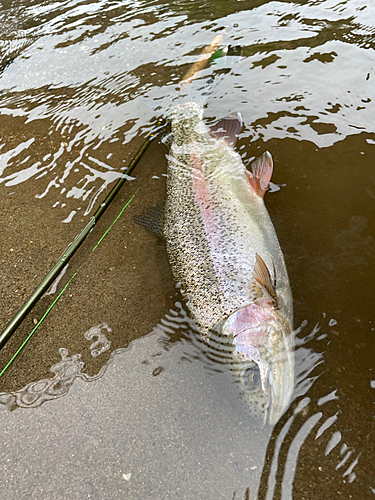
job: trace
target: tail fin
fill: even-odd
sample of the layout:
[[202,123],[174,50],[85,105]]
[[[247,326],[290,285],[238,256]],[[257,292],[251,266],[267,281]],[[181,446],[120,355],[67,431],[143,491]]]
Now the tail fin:
[[207,64],[216,64],[218,69],[216,73],[221,74],[223,71],[230,70],[235,63],[242,58],[242,47],[229,45],[223,48],[218,48],[222,39],[222,34],[218,34],[211,43],[211,44],[204,48],[199,59],[190,69],[177,87],[168,86],[163,89],[159,88],[153,90],[147,99],[143,99],[146,105],[168,120],[176,107],[188,103],[194,103],[200,107],[203,108],[211,91],[213,83],[213,79],[202,76],[206,73],[202,71]]
[[211,56],[210,65],[214,65],[219,69],[224,69],[231,70],[238,62],[242,60],[242,56],[243,52],[242,46],[238,45],[234,46],[232,45],[228,45],[218,50]]

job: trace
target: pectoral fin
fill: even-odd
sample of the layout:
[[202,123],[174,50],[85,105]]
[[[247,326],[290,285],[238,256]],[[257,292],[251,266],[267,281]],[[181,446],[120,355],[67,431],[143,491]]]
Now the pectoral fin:
[[279,303],[276,291],[276,271],[274,266],[274,280],[272,280],[270,273],[267,266],[264,261],[259,254],[256,254],[256,262],[253,273],[253,276],[256,281],[261,287],[265,295],[266,296],[256,300],[261,302],[265,297],[266,302],[270,302],[276,309],[279,305]]
[[251,163],[252,173],[247,172],[251,186],[258,195],[263,198],[265,193],[268,188],[270,180],[272,176],[273,168],[273,162],[271,154],[267,150],[262,156]]
[[141,214],[133,217],[134,222],[144,227],[151,232],[157,235],[160,239],[164,239],[163,231],[164,227],[165,202],[164,202],[152,207],[151,207]]

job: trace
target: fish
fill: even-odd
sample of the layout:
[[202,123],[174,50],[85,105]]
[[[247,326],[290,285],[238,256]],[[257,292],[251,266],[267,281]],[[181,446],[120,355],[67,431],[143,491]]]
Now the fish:
[[[171,124],[171,145],[168,157],[166,202],[152,211],[158,222],[155,232],[164,237],[172,273],[192,317],[206,337],[218,335],[230,346],[231,364],[241,396],[251,416],[261,425],[276,423],[289,405],[294,387],[293,300],[286,266],[275,230],[263,200],[273,172],[272,155],[266,151],[251,164],[251,173],[245,166],[240,156],[234,149],[236,138],[242,127],[242,119],[239,113],[225,118],[210,129],[203,121],[204,110],[201,103],[190,98],[187,91],[188,98],[171,105],[168,118]],[[136,221],[147,227],[146,218]]]

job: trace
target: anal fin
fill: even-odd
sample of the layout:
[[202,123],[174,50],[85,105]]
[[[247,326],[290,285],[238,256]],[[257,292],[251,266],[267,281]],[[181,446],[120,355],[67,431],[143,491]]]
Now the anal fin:
[[236,114],[226,117],[221,120],[216,124],[210,127],[210,132],[215,138],[223,140],[225,144],[233,148],[237,140],[237,135],[241,132],[243,124],[241,114],[237,112]]

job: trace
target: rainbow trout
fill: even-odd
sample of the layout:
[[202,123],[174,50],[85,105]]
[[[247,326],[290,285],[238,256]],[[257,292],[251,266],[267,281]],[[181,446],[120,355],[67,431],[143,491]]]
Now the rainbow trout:
[[294,338],[292,332],[293,313],[291,292],[285,263],[274,228],[263,201],[273,171],[272,156],[267,152],[252,164],[252,174],[248,171],[232,147],[241,124],[239,116],[226,118],[211,132],[203,122],[203,108],[195,102],[186,102],[172,107],[170,115],[173,141],[168,158],[167,195],[163,219],[163,231],[172,272],[192,316],[207,336],[218,333],[232,347],[230,354],[237,383],[248,410],[263,425],[267,422],[275,424],[288,406],[294,387]]

